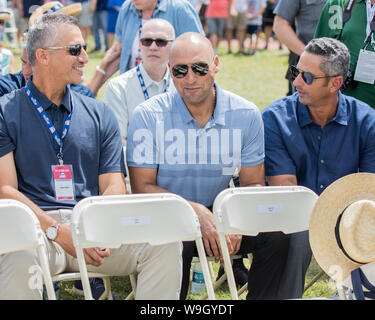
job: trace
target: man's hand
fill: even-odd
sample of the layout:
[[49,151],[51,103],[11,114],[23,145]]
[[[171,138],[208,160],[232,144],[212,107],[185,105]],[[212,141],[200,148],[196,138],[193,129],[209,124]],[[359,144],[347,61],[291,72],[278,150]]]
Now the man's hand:
[[[77,257],[76,250],[73,244],[71,233],[71,227],[67,225],[62,224],[59,229],[58,235],[56,241],[64,250],[68,254],[76,258]],[[110,250],[108,249],[101,250],[100,248],[95,247],[93,248],[87,248],[83,249],[84,256],[86,264],[97,266],[101,266],[104,262],[104,258],[110,256]]]
[[[219,262],[223,263],[223,259],[222,250],[220,244],[219,236],[215,226],[214,217],[213,213],[206,207],[198,203],[190,202],[198,217],[200,224],[203,242],[207,255],[215,257],[215,262]],[[234,236],[226,236],[226,241],[229,253],[231,255],[238,251],[241,242],[241,238]],[[231,241],[231,237],[232,237],[234,241],[234,247]],[[236,247],[238,249],[235,251]]]
[[93,247],[95,248],[87,248],[83,250],[86,263],[86,264],[90,264],[95,266],[97,267],[103,264],[104,262],[104,258],[109,256],[110,254],[110,249],[107,249],[109,248],[103,250],[97,247]]

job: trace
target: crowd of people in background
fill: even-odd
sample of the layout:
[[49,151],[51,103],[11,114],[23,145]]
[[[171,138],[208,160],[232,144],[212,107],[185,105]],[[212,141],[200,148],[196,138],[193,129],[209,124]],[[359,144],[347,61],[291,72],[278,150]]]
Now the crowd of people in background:
[[[71,209],[77,201],[91,194],[126,194],[123,146],[125,148],[132,193],[172,192],[188,200],[199,220],[206,253],[220,260],[221,254],[212,212],[213,201],[220,192],[229,186],[237,168],[238,186],[260,186],[303,185],[319,195],[332,183],[344,176],[361,171],[375,173],[374,129],[375,117],[375,72],[373,52],[375,47],[375,0],[354,1],[355,7],[345,0],[215,0],[205,1],[165,0],[64,0],[63,5],[70,6],[80,2],[79,13],[56,12],[62,7],[52,5],[32,21],[34,9],[46,6],[43,0],[13,0],[0,9],[0,29],[3,37],[5,23],[14,23],[19,31],[16,41],[20,41],[25,29],[26,44],[21,55],[22,71],[14,75],[13,57],[1,47],[1,71],[7,77],[0,77],[2,89],[16,94],[3,95],[0,102],[0,197],[20,200],[31,207],[45,230],[47,245],[60,245],[63,250],[53,248],[53,255],[68,255],[68,263],[55,266],[56,270],[75,269],[74,251],[68,226],[46,213]],[[253,237],[232,235],[227,238],[231,254],[253,253],[254,259],[250,270],[234,270],[235,277],[244,276],[250,288],[247,299],[286,299],[302,297],[306,272],[312,257],[308,232],[289,234],[266,232]],[[237,54],[254,55],[260,49],[268,49],[276,35],[290,52],[288,73],[289,91],[286,97],[276,101],[261,112],[256,105],[219,86],[214,80],[220,65],[218,51],[219,41],[227,41],[227,54],[232,54],[232,39],[239,41]],[[87,249],[89,264],[112,273],[115,264],[132,261],[132,268],[125,268],[117,273],[132,274],[139,267],[136,254],[147,254],[138,281],[137,298],[186,299],[190,269],[195,250],[194,243],[184,242],[182,246],[166,246],[159,252],[151,247],[122,248],[117,256],[94,248]],[[209,130],[226,131],[233,135],[232,155],[240,154],[228,167],[224,160],[200,166],[193,163],[163,161],[171,156],[169,148],[159,150],[158,128],[161,122],[166,132],[177,129],[186,134],[196,129],[198,142]],[[59,189],[39,177],[37,183],[27,174],[31,157],[34,169],[48,178],[51,162],[63,163],[62,141],[71,123],[73,131],[68,138],[66,157],[76,168],[84,167],[77,179],[88,182],[69,190],[76,199],[68,204],[62,199]],[[0,291],[0,298],[16,297],[21,290],[26,299],[41,298],[41,292],[32,292],[22,277],[0,272],[0,284],[7,290]],[[18,119],[32,119],[20,108],[31,101],[44,120],[51,118],[55,126],[50,133],[63,136],[52,149],[47,147],[49,142],[38,121],[22,123]],[[88,62],[88,53],[107,52],[87,85],[82,85],[84,65]],[[16,265],[24,266],[36,261],[31,253],[20,258],[14,255],[4,256],[0,262],[10,271]],[[156,285],[149,293],[144,281],[148,277],[168,288],[170,280],[174,285],[162,295]],[[332,6],[345,13],[341,28],[332,25]],[[106,86],[103,101],[93,100],[99,89],[119,69],[120,75],[111,79]],[[153,151],[145,161],[136,150],[140,145]],[[35,134],[46,139],[35,153],[32,149]],[[160,270],[166,260],[176,263],[161,271],[147,266],[153,264],[153,255]],[[177,153],[182,159],[191,152],[184,143]],[[141,132],[152,132],[151,139],[143,141],[135,137]],[[244,134],[238,145],[234,142],[236,128]],[[94,47],[86,49],[87,38],[91,33],[94,39]],[[89,161],[91,148],[97,152],[96,161]],[[79,116],[71,121],[73,110],[70,97],[74,98],[74,110]],[[87,139],[84,146],[78,136]],[[57,36],[57,43],[53,43],[55,29]],[[208,159],[215,156],[207,150]],[[261,48],[258,40],[264,36]],[[101,139],[93,139],[96,133]]]
[[[253,55],[259,50],[268,49],[270,41],[277,40],[272,30],[274,15],[273,11],[277,4],[278,0],[219,0],[215,1],[203,0],[188,0],[199,14],[200,20],[204,29],[215,50],[220,40],[227,40],[228,44],[227,54],[233,53],[231,43],[233,39],[238,40],[239,44],[238,54]],[[94,47],[89,49],[89,53],[97,52],[108,49],[114,43],[115,33],[115,28],[120,9],[125,0],[61,0],[62,5],[67,5],[80,2],[82,6],[82,12],[77,16],[83,36],[86,41],[90,34],[94,39]],[[10,46],[15,47],[21,44],[23,30],[28,29],[28,19],[36,8],[51,0],[0,0],[0,10],[5,9],[11,11],[14,18],[7,22],[6,27],[11,28],[17,28],[17,36],[8,35]],[[248,44],[247,48],[243,47],[246,39]],[[260,45],[259,41],[260,37],[264,40]],[[278,42],[277,46],[282,46]],[[1,38],[4,39],[4,33]]]

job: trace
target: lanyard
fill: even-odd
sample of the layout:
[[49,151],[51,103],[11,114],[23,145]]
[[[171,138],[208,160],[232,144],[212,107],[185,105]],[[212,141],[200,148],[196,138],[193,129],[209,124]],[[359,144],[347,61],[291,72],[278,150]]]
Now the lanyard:
[[63,166],[63,140],[66,136],[68,132],[70,126],[73,109],[66,119],[64,123],[61,139],[55,128],[52,122],[49,118],[43,107],[41,106],[39,102],[32,93],[29,88],[28,82],[25,87],[25,91],[28,97],[37,111],[38,111],[41,117],[44,121],[48,128],[52,136],[54,141],[55,141],[59,148],[59,153],[58,151],[57,157],[59,160],[59,164]]
[[[140,24],[138,32],[138,36],[139,40],[141,39],[142,27],[142,10],[140,10],[139,19],[140,17]],[[151,17],[151,20],[154,16],[154,13],[157,12],[160,2],[160,0],[158,0],[157,4],[155,8]],[[138,57],[141,57],[141,53],[139,45],[139,42],[138,44]]]
[[343,24],[340,33],[338,37],[338,40],[341,41],[342,33],[345,25],[349,20],[351,17],[352,11],[356,2],[356,0],[347,0],[344,10],[343,15]]
[[371,0],[367,0],[366,2],[367,16],[367,20],[366,37],[366,41],[367,45],[370,41],[373,46],[375,45],[375,41],[373,35],[375,31],[375,5],[373,5],[371,4]]
[[[140,84],[144,95],[145,100],[147,100],[150,98],[148,92],[147,88],[146,87],[144,79],[141,73],[139,65],[136,68],[137,73],[139,81]],[[168,80],[165,89],[162,91],[165,93],[169,87],[170,83],[170,75],[168,75]]]

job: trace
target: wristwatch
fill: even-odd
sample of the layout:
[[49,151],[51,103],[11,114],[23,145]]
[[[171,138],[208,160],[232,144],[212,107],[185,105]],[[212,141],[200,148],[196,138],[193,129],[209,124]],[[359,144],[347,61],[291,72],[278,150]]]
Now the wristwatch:
[[58,230],[61,224],[59,223],[57,224],[52,225],[46,229],[45,233],[48,239],[52,241],[54,241],[56,238],[58,234]]

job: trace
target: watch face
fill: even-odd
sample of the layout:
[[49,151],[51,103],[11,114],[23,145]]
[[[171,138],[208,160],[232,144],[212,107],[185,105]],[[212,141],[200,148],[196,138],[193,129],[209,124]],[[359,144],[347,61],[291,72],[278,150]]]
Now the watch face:
[[57,235],[57,228],[53,226],[49,227],[46,231],[46,234],[48,238],[48,239],[52,240],[56,240],[55,239]]

